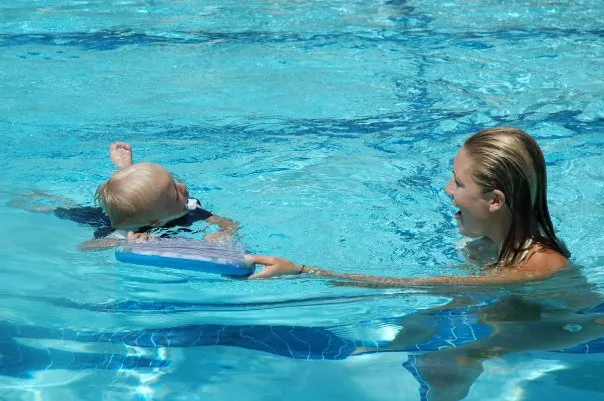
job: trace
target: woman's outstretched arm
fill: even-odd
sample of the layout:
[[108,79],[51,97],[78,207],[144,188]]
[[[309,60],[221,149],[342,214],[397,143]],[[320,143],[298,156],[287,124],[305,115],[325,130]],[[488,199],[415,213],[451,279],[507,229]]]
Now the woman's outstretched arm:
[[565,268],[569,264],[565,258],[545,252],[537,252],[521,265],[493,270],[481,275],[455,276],[436,276],[408,278],[381,277],[363,274],[340,273],[333,271],[303,264],[297,264],[287,259],[273,256],[253,255],[249,257],[252,262],[266,266],[260,271],[250,276],[251,279],[260,278],[267,278],[288,275],[310,274],[320,277],[340,279],[351,281],[374,284],[381,287],[396,287],[432,285],[476,285],[509,284],[541,280],[549,277]]

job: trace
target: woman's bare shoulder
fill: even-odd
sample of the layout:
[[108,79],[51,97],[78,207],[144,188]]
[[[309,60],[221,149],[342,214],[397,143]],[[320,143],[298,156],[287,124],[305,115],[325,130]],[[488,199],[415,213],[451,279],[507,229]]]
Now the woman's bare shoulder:
[[546,248],[540,245],[535,245],[528,255],[526,260],[523,264],[522,269],[524,270],[531,271],[545,275],[553,274],[564,269],[569,266],[569,261],[565,256],[560,253],[548,248]]

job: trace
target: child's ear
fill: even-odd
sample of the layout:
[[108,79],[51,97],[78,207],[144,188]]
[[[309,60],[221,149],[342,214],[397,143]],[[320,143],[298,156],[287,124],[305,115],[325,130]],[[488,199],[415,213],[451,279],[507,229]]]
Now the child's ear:
[[505,204],[505,194],[501,191],[496,189],[492,191],[492,195],[489,206],[489,211],[491,212],[495,212],[501,209]]

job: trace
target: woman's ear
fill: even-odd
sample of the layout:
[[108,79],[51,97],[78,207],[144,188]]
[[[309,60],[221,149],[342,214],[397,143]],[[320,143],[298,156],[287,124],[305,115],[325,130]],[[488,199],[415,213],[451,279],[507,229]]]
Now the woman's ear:
[[492,195],[489,206],[489,211],[491,212],[495,212],[499,210],[505,206],[505,194],[501,191],[497,189],[496,189],[492,191]]

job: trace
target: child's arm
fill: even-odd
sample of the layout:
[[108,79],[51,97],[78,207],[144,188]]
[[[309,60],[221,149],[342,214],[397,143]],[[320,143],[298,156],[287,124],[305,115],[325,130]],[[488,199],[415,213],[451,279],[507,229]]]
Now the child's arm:
[[99,251],[109,249],[117,246],[125,242],[130,241],[142,241],[154,238],[156,237],[152,234],[148,233],[137,233],[129,231],[126,238],[114,237],[115,238],[108,237],[97,239],[90,240],[86,241],[79,245],[79,250],[84,251]]
[[104,238],[102,239],[94,239],[83,242],[78,247],[79,250],[84,252],[89,251],[99,251],[109,249],[117,246],[125,240]]
[[227,240],[231,239],[232,234],[238,230],[239,226],[238,222],[236,222],[227,218],[212,214],[212,215],[205,219],[207,223],[216,225],[219,227],[219,231],[209,234],[204,237],[204,240],[210,240],[208,241],[219,240]]

